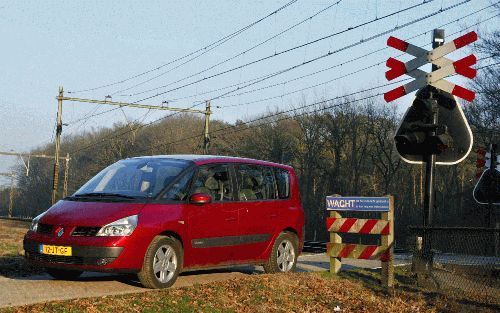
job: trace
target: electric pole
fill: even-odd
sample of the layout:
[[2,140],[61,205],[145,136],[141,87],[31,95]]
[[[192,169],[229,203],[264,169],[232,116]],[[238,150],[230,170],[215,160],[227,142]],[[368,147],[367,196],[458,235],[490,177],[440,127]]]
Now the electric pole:
[[[112,105],[120,107],[129,107],[146,109],[151,110],[162,110],[189,113],[204,114],[205,116],[204,134],[203,143],[204,153],[208,154],[210,142],[209,131],[210,116],[212,113],[211,108],[211,104],[209,100],[206,101],[206,110],[200,110],[189,108],[178,108],[167,106],[159,106],[136,103],[118,102],[106,100],[111,98],[107,96],[105,100],[88,99],[69,97],[64,97],[63,94],[62,87],[60,87],[59,95],[56,99],[58,100],[58,126],[59,132],[57,133],[56,140],[56,151],[60,150],[60,133],[62,129],[62,122],[60,122],[60,114],[62,114],[62,101],[66,101],[101,104]],[[53,189],[53,203],[57,192],[57,188]],[[57,178],[56,174],[54,174],[55,187],[57,187]],[[58,166],[58,162],[55,162],[54,167]],[[56,155],[58,155],[57,151]]]
[[13,173],[0,173],[0,176],[4,176],[9,177],[11,178],[11,182],[9,196],[9,203],[7,216],[10,218],[12,217],[13,210],[14,192],[15,174]]
[[204,153],[205,155],[209,154],[210,137],[209,136],[209,125],[211,110],[211,105],[210,100],[207,100],[206,103],[205,119],[204,136]]
[[[26,176],[30,175],[29,174],[30,168],[30,159],[33,158],[51,159],[55,159],[55,155],[35,154],[26,153],[14,152],[8,152],[0,151],[0,156],[17,156],[21,158],[26,169]],[[68,153],[65,158],[66,164],[65,171],[63,196],[67,195],[67,184],[69,172],[69,164],[70,158]],[[28,161],[26,162],[24,161],[23,157],[27,157]]]
[[[206,101],[206,110],[201,110],[186,108],[179,108],[149,105],[137,103],[132,103],[109,101],[107,96],[105,100],[85,99],[81,98],[65,97],[64,94],[63,87],[59,87],[59,94],[56,98],[58,102],[57,120],[57,124],[55,140],[54,168],[53,175],[52,198],[51,198],[53,205],[57,200],[58,189],[59,183],[59,171],[60,151],[62,127],[62,107],[63,101],[81,102],[112,105],[120,107],[129,107],[159,110],[164,110],[188,113],[196,113],[205,115],[204,138],[204,151],[206,155],[208,153],[210,141],[209,134],[210,115],[212,114],[210,101]],[[64,176],[63,197],[67,195],[69,167],[69,154],[66,155],[66,164]],[[10,155],[18,155],[16,154],[7,154]]]
[[52,204],[56,203],[58,190],[59,170],[59,159],[60,145],[62,129],[62,108],[63,94],[63,87],[59,87],[59,95],[57,98],[58,102],[57,121],[56,131],[55,144],[54,166],[53,177],[52,197],[51,200]]

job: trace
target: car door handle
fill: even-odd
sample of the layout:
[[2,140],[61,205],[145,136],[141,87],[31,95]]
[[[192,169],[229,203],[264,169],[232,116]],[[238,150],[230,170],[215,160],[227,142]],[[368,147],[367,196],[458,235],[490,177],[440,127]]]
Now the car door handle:
[[233,222],[237,221],[237,218],[235,217],[228,217],[230,218],[226,218],[225,221],[229,222]]

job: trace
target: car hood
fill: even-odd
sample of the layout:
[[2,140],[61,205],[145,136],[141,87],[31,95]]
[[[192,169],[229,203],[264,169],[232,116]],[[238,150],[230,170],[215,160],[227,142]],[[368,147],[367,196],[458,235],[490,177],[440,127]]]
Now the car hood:
[[40,220],[40,223],[55,225],[82,226],[103,226],[116,220],[129,216],[138,214],[144,206],[144,203],[120,202],[95,202],[69,201],[61,200],[54,205],[44,214]]

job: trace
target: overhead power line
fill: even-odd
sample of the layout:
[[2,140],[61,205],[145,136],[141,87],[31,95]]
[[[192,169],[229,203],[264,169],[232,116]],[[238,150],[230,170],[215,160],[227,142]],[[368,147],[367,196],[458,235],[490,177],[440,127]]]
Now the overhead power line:
[[[372,51],[362,55],[320,70],[282,82],[277,83],[245,92],[240,94],[248,93],[288,83],[302,78],[309,77],[316,74],[351,63],[387,49],[387,46],[379,49]],[[181,97],[169,100],[169,102],[173,102],[197,96],[227,89],[247,83],[257,83],[287,71],[289,71],[286,69],[278,71],[238,83],[188,96]],[[463,20],[463,19],[479,13],[496,5],[497,4],[492,4],[467,14],[437,27],[441,28],[446,26]],[[78,119],[69,123],[70,125],[81,121],[88,118],[92,118],[98,116],[117,110],[117,108],[113,108],[108,110],[93,114],[87,117]],[[251,84],[246,86],[237,88],[231,92],[215,97],[209,98],[212,100],[234,96],[229,94],[235,91],[241,90],[253,84]],[[466,29],[476,26],[498,16],[496,15],[489,18],[470,25]],[[433,29],[431,29],[405,39],[408,40],[424,35]],[[300,64],[301,67],[306,64]],[[201,100],[199,103],[203,103]]]
[[[385,87],[414,79],[412,78],[408,78],[397,81],[397,82],[389,83],[370,88],[345,95],[343,95],[309,104],[263,116],[249,121],[223,127],[211,132],[211,135],[221,132],[225,134],[242,131],[261,126],[263,124],[255,124],[243,129],[238,129],[239,127],[251,124],[262,120],[266,120],[273,117],[297,111],[327,103],[338,99],[347,98],[356,94],[372,91],[379,88]],[[273,122],[290,119],[296,117],[330,109],[332,108],[378,97],[385,94],[381,92],[376,94],[353,100],[327,106],[323,106],[317,109],[310,111],[306,111],[292,116],[288,115],[275,121]],[[201,135],[196,135],[180,139],[166,143],[157,145],[155,148],[163,147],[201,137]],[[500,65],[500,62],[476,68],[479,70]],[[135,152],[141,153],[151,149],[144,149]],[[457,75],[455,74],[451,76]]]
[[[211,98],[211,100],[216,100],[247,87],[268,79],[275,76],[280,75],[284,73],[295,69],[324,58],[328,57],[332,55],[349,49],[362,44],[380,37],[385,35],[393,31],[393,29],[385,31],[369,37],[360,41],[343,47],[338,49],[319,56],[315,58],[308,60],[275,73],[258,81],[250,83],[246,85],[227,92],[215,97]],[[423,17],[417,19],[407,23],[400,26],[396,26],[394,29],[399,29],[411,25],[420,21],[428,18],[455,7],[456,6],[450,6],[446,8],[442,9]],[[468,1],[465,1],[459,4],[460,6]]]
[[[237,96],[282,85],[304,78],[312,76],[335,68],[341,67],[347,64],[364,58],[387,49],[389,47],[384,47],[336,64],[320,70],[284,81],[278,82],[276,83],[240,93],[218,97],[219,99]],[[258,77],[245,81],[236,84],[232,84],[227,86],[205,91],[190,95],[171,99],[169,99],[169,102],[174,102],[179,100],[183,100],[227,89],[256,81],[279,72],[280,71]],[[437,27],[438,28],[442,28],[446,26],[463,20],[463,19],[479,13],[495,5],[493,4],[448,22]],[[498,14],[470,25],[463,29],[468,29],[490,20],[499,16]],[[428,30],[407,38],[404,40],[410,40],[424,35],[436,28],[436,27]],[[449,35],[451,36],[461,32],[459,31]],[[405,55],[402,52],[400,56]],[[244,89],[240,87],[239,89]]]
[[[319,42],[362,27],[382,20],[395,15],[421,6],[433,1],[435,0],[427,0],[420,3],[416,4],[380,17],[370,20],[331,34],[284,50],[252,61],[211,75],[162,92],[156,94],[139,100],[137,101],[139,102],[154,98],[171,92],[177,90],[220,76],[246,67],[252,65],[262,62],[296,50]],[[182,78],[173,82],[154,88],[132,94],[134,96],[146,93],[170,86],[186,79],[187,78]],[[435,13],[433,15],[446,11],[471,1],[472,0],[465,0],[461,2],[439,10]],[[366,42],[370,40],[363,40],[360,43]],[[401,28],[399,25],[393,29]],[[332,54],[336,52],[328,52]],[[310,61],[303,63],[309,63]]]
[[[312,15],[289,27],[259,43],[247,49],[221,61],[203,70],[185,77],[177,82],[183,81],[185,80],[203,73],[237,58],[244,55],[249,52],[280,36],[303,24],[304,23],[310,21],[322,13],[326,11],[339,4],[343,0],[340,0],[318,11]],[[167,74],[181,66],[186,63],[183,63],[149,79],[143,81],[126,88],[116,91],[111,94],[112,96],[122,92],[130,90],[163,76]],[[120,95],[123,96],[133,96],[137,94],[132,94],[130,95]]]
[[156,67],[138,74],[134,75],[122,80],[107,84],[91,88],[73,91],[69,91],[68,93],[74,93],[87,92],[96,90],[117,85],[145,75],[155,71],[159,70],[164,67],[182,60],[187,58],[198,53],[201,53],[190,60],[193,60],[203,55],[217,47],[234,38],[249,29],[272,16],[283,10],[299,0],[291,0],[286,4],[263,17],[242,28],[211,43],[201,48],[182,56]]
[[[292,67],[285,70],[286,71],[309,63],[317,60],[331,55],[340,51],[346,50],[353,47],[366,42],[387,34],[395,30],[399,29],[404,28],[411,25],[436,15],[449,10],[455,8],[468,2],[471,0],[467,0],[441,9],[435,12],[406,23],[389,30],[383,32],[372,36],[368,38],[363,40],[344,47],[315,58]],[[73,154],[87,149],[95,145],[124,135],[132,131],[133,130],[128,130],[124,132],[119,134],[114,134],[102,139],[97,142],[81,148],[74,151]],[[135,129],[137,130],[143,128],[170,117],[175,114],[171,114],[150,122],[146,124],[140,125]],[[139,100],[138,102],[143,100]]]
[[[284,97],[285,96],[303,91],[325,85],[343,78],[351,76],[355,74],[360,73],[372,68],[385,64],[387,60],[383,60],[383,61],[369,65],[360,69],[353,71],[329,80],[306,87],[300,89],[296,89],[289,92],[278,95],[260,99],[254,100],[248,102],[229,105],[220,106],[220,108],[224,108],[240,106],[251,104]],[[264,87],[255,89],[244,92],[239,94],[220,97],[221,98],[236,96],[244,94],[252,93],[264,89],[271,87],[266,86]],[[500,16],[500,13],[487,19],[482,21],[483,22]],[[448,35],[451,36],[463,32],[463,29],[450,34]],[[487,57],[476,60],[479,61],[491,58],[492,57]],[[397,58],[406,54],[402,53],[398,55],[395,57]],[[473,27],[470,26],[466,28]]]

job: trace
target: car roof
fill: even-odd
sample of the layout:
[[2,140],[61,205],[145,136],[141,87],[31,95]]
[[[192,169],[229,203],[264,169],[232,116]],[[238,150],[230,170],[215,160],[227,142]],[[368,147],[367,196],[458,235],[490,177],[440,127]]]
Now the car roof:
[[191,161],[198,165],[213,163],[243,163],[263,165],[292,169],[290,166],[272,162],[254,159],[228,156],[208,155],[182,154],[175,154],[171,155],[160,155],[146,156],[134,157],[134,159],[139,158],[152,158],[171,159]]

